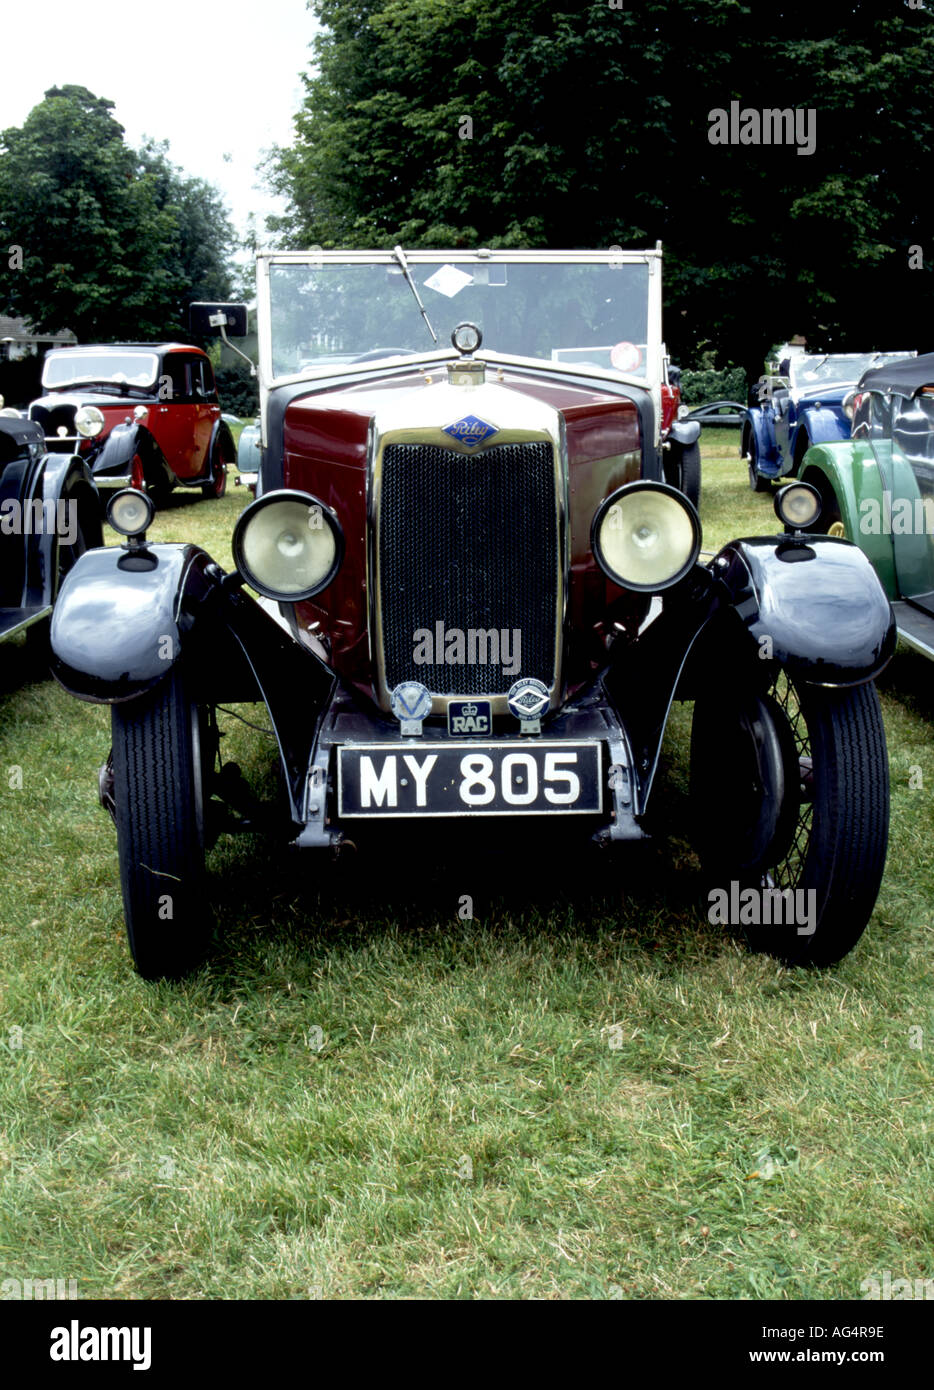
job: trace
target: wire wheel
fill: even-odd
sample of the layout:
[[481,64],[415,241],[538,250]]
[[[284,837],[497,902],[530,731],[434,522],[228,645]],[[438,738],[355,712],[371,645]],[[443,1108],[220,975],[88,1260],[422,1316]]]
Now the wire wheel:
[[[759,689],[751,679],[709,692],[695,702],[691,755],[691,792],[694,808],[695,838],[708,886],[730,896],[730,925],[741,929],[752,949],[770,953],[790,964],[831,964],[853,948],[872,913],[884,869],[888,837],[889,785],[884,729],[874,684],[829,689],[797,682],[784,669],[774,668]],[[743,912],[733,913],[742,898]]]
[[785,853],[767,866],[762,876],[762,886],[785,890],[800,887],[810,845],[814,814],[814,782],[810,735],[806,719],[795,688],[784,670],[780,669],[767,694],[780,711],[787,724],[793,746],[798,772],[797,803],[793,822],[783,845]]

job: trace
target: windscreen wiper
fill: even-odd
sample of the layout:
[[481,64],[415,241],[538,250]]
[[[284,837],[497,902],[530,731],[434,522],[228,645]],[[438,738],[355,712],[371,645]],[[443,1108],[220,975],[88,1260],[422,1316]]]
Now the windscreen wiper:
[[393,254],[397,260],[412,291],[422,316],[435,343],[438,341],[437,337],[430,322],[416,286],[403,250],[400,244],[393,247]]

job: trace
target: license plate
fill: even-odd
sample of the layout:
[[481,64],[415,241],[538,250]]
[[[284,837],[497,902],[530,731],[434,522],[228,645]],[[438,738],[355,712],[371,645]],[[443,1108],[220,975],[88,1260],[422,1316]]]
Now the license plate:
[[373,816],[394,817],[485,815],[600,814],[603,804],[601,744],[597,742],[569,742],[522,744],[513,741],[470,744],[426,743],[389,747],[385,744],[342,746],[338,749],[338,816],[343,819]]

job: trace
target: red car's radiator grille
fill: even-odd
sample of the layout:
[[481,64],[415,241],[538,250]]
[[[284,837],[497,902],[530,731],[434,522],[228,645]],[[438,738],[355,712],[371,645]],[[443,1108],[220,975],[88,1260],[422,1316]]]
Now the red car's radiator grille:
[[[404,679],[420,680],[436,695],[492,695],[505,693],[519,675],[538,678],[550,687],[554,683],[560,562],[553,448],[546,442],[495,445],[475,455],[464,455],[433,444],[390,444],[384,449],[380,496],[378,559],[385,683],[389,690]],[[415,662],[419,631],[431,633],[430,645],[421,639],[420,655],[433,657],[424,664]],[[470,638],[470,634],[496,632],[498,653],[488,638]],[[457,662],[457,631],[463,635],[463,661]]]
[[42,429],[46,436],[46,447],[51,452],[72,452],[74,448],[73,442],[62,442],[56,439],[56,431],[63,426],[69,435],[75,435],[75,420],[76,408],[74,404],[57,405],[50,408],[34,404],[30,409],[30,416]]

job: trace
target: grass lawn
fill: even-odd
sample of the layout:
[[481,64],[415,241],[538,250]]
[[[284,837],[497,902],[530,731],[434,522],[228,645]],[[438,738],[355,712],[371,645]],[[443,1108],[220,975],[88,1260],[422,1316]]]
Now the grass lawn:
[[[4,850],[0,987],[0,1278],[75,1278],[81,1298],[521,1297],[526,1298],[857,1298],[867,1275],[934,1276],[934,1166],[929,1126],[934,1018],[931,988],[934,670],[918,656],[900,651],[881,683],[894,789],[889,863],[873,921],[852,956],[825,973],[789,970],[750,954],[706,922],[688,831],[685,772],[690,709],[674,710],[660,789],[671,835],[618,859],[510,848],[507,828],[488,852],[427,852],[414,833],[403,851],[332,867],[252,838],[223,839],[210,859],[219,935],[211,964],[183,985],[147,985],[133,973],[124,941],[113,826],[97,803],[96,770],[109,748],[109,715],[29,676],[23,644],[3,646],[0,673],[0,842]],[[704,546],[774,528],[769,499],[749,492],[735,430],[705,432]],[[250,494],[233,486],[221,503],[181,497],[155,520],[154,538],[197,540],[228,566],[231,524]],[[271,738],[223,715],[226,753],[261,778],[271,766]],[[473,919],[457,916],[462,895],[473,897]],[[243,712],[264,725],[263,707]]]

